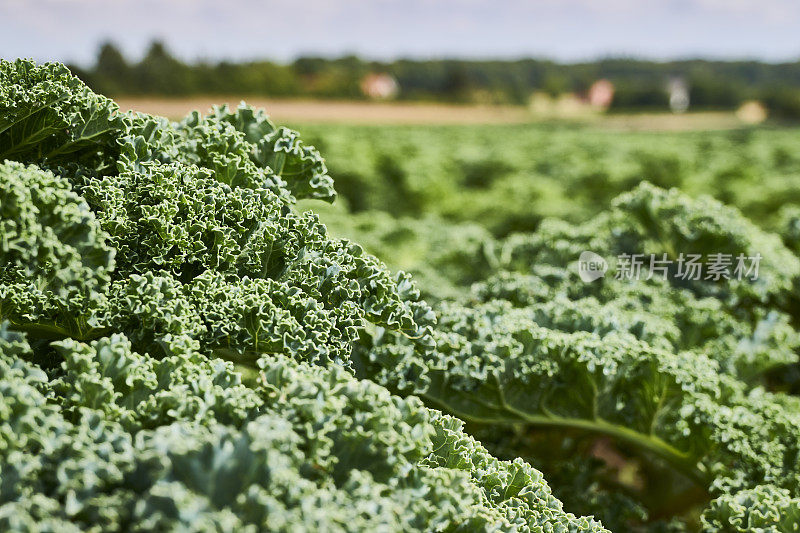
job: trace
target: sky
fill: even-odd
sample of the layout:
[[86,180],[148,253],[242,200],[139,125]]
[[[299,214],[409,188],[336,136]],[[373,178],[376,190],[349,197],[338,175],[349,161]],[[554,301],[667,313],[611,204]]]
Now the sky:
[[0,0],[0,57],[31,57],[37,60],[57,60],[91,65],[100,43],[108,39],[118,44],[129,59],[139,59],[153,39],[162,39],[173,53],[185,60],[231,60],[268,59],[288,61],[301,55],[337,56],[352,53],[373,59],[452,57],[475,58],[543,57],[569,62],[616,56],[668,59],[694,57],[791,61],[800,59],[800,0],[317,0]]

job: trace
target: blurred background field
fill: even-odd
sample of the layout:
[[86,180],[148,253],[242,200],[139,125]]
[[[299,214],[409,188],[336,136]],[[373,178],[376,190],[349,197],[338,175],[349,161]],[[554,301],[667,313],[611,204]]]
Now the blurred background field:
[[659,132],[612,132],[594,127],[553,124],[417,126],[377,126],[322,124],[302,124],[305,137],[321,150],[336,181],[341,203],[354,213],[378,209],[396,216],[421,216],[429,213],[454,222],[475,221],[500,237],[515,231],[533,231],[544,216],[553,216],[579,222],[608,207],[609,200],[645,181],[664,188],[677,187],[694,195],[707,194],[738,207],[750,218],[774,228],[781,207],[800,202],[800,153],[796,150],[800,137],[798,129],[741,129],[714,131]]
[[504,237],[512,233],[535,231],[546,217],[557,217],[579,224],[608,209],[613,198],[645,181],[667,188],[675,187],[694,195],[707,194],[740,209],[749,219],[793,242],[800,195],[800,130],[793,128],[743,127],[725,130],[653,131],[616,131],[601,127],[553,122],[535,124],[418,126],[400,125],[293,124],[324,153],[339,194],[336,205],[328,207],[309,203],[306,207],[319,213],[334,233],[356,240],[397,268],[416,270],[424,264],[431,251],[430,235],[441,234],[441,228],[453,225],[453,233]]

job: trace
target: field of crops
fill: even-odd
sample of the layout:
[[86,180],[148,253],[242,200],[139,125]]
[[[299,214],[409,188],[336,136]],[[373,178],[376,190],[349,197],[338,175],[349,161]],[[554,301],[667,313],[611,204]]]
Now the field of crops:
[[[575,274],[575,263],[584,249],[596,252],[612,261],[624,254],[642,253],[646,261],[653,254],[736,254],[747,250],[764,255],[762,266],[794,276],[800,243],[800,132],[790,129],[634,134],[555,126],[405,127],[302,126],[325,155],[342,200],[336,207],[316,208],[333,234],[359,242],[393,268],[411,272],[429,302],[439,302],[440,347],[435,359],[415,359],[415,364],[468,384],[425,386],[422,393],[429,403],[467,419],[471,431],[498,456],[511,459],[520,455],[541,471],[569,511],[598,517],[613,531],[694,529],[703,521],[707,530],[754,530],[759,523],[786,532],[797,524],[798,499],[782,505],[757,501],[759,492],[741,492],[731,504],[743,518],[736,526],[697,519],[703,505],[715,495],[708,481],[691,484],[707,474],[680,475],[677,456],[665,462],[644,451],[649,446],[610,431],[582,432],[585,420],[612,419],[625,428],[643,427],[649,439],[682,424],[685,437],[696,406],[687,407],[682,372],[694,373],[691,386],[721,386],[716,372],[725,368],[744,385],[742,393],[789,392],[792,405],[797,391],[797,279],[786,283],[778,300],[739,292],[766,289],[759,287],[680,280],[676,261],[664,279],[582,282]],[[521,381],[494,382],[490,368],[529,354],[537,361],[560,358],[548,350],[571,350],[578,334],[597,339],[618,354],[601,356],[595,351],[578,367],[526,370]],[[752,413],[742,414],[735,430],[726,422],[725,437],[710,435],[722,428],[701,428],[710,422],[695,420],[700,440],[720,438],[777,467],[764,448],[744,441]],[[397,357],[369,354],[371,376],[391,371]],[[670,352],[642,357],[643,346],[632,349],[620,338],[631,337]],[[673,452],[705,448],[711,444],[687,440]],[[385,382],[390,388],[405,380],[396,374]],[[457,398],[461,389],[481,400]],[[668,193],[641,183],[682,190]],[[726,207],[702,196],[707,194],[737,209]],[[395,351],[397,339],[385,350]]]
[[428,126],[298,125],[299,132],[273,124],[261,111],[245,106],[194,113],[175,123],[145,114],[119,113],[113,101],[92,92],[60,65],[1,61],[0,66],[0,531],[283,531],[788,532],[800,529],[800,131],[785,129],[636,134],[557,125]]
[[582,222],[609,208],[613,198],[645,181],[662,188],[676,187],[693,196],[707,194],[742,211],[747,218],[767,228],[776,229],[784,207],[800,204],[800,131],[793,129],[742,129],[713,132],[611,132],[587,127],[535,125],[445,126],[394,126],[296,125],[306,139],[321,151],[336,182],[337,192],[350,211],[381,210],[396,216],[436,215],[452,222],[478,222],[499,237],[514,231],[533,231],[544,217],[558,217],[574,222]]

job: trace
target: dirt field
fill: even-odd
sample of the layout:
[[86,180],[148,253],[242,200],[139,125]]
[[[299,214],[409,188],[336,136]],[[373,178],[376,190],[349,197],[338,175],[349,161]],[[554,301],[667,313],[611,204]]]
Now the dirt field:
[[[273,100],[248,98],[247,102],[254,106],[264,108],[274,118],[279,121],[302,122],[379,123],[398,124],[427,123],[448,124],[473,123],[523,123],[532,120],[525,108],[492,106],[463,106],[436,104],[398,103],[378,103],[339,101]],[[176,118],[181,117],[193,109],[206,110],[215,104],[227,103],[235,107],[241,99],[220,97],[200,97],[183,99],[135,99],[121,98],[115,99],[123,110],[130,109]]]
[[[381,103],[338,101],[283,100],[250,98],[247,103],[265,109],[276,121],[299,123],[320,122],[382,124],[503,124],[526,123],[559,120],[559,117],[535,115],[524,107],[459,105],[416,103]],[[682,115],[663,114],[599,115],[588,114],[566,117],[562,119],[612,130],[629,131],[672,131],[737,128],[743,126],[733,113],[691,113]],[[195,109],[206,111],[214,104],[227,103],[234,106],[239,103],[239,98],[213,97],[197,97],[181,99],[147,98],[116,98],[122,110],[133,110],[165,116],[176,119]]]

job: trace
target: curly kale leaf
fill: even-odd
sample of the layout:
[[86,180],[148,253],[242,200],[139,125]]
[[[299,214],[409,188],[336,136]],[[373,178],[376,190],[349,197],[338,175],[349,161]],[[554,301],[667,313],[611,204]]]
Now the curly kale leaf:
[[767,393],[759,389],[748,391],[741,382],[719,372],[716,362],[695,352],[669,352],[653,348],[629,335],[615,332],[602,336],[586,332],[563,332],[538,325],[536,313],[495,302],[468,309],[457,306],[440,309],[436,351],[418,356],[413,346],[386,332],[364,339],[365,345],[354,357],[358,371],[400,392],[418,394],[431,404],[480,426],[550,428],[555,431],[571,430],[608,437],[657,463],[661,461],[704,490],[718,495],[769,483],[794,491],[800,485],[794,459],[800,452],[800,443],[793,428],[800,423],[800,404],[795,398]]
[[[125,332],[138,348],[161,357],[185,349],[203,349],[254,365],[260,355],[282,353],[309,361],[346,363],[357,330],[367,321],[399,331],[428,345],[431,313],[406,274],[391,275],[380,262],[352,243],[331,239],[315,215],[298,213],[293,205],[296,197],[333,199],[332,182],[318,153],[301,143],[294,132],[273,126],[264,114],[242,105],[234,113],[220,107],[204,118],[195,113],[179,124],[140,114],[117,114],[114,104],[93,93],[61,66],[3,62],[0,83],[7,108],[8,132],[28,127],[23,119],[28,110],[49,117],[47,134],[60,156],[31,151],[16,132],[0,139],[14,157],[52,170],[55,189],[72,187],[76,196],[62,201],[90,207],[84,219],[66,219],[58,231],[84,235],[84,226],[99,223],[98,231],[89,235],[109,257],[116,251],[117,265],[98,265],[97,252],[86,247],[71,252],[87,271],[79,273],[50,272],[22,287],[25,271],[5,268],[0,284],[4,302],[1,316],[11,319],[19,330],[36,326],[46,340],[68,337],[84,340],[114,331]],[[88,144],[71,138],[77,132],[91,130],[100,104],[108,106],[108,126]],[[61,276],[86,279],[80,297],[63,294]],[[20,197],[3,212],[3,224],[19,225],[13,205],[31,204],[39,200]],[[17,177],[9,176],[6,187],[26,187]],[[51,186],[45,179],[39,186],[48,199]],[[23,172],[15,167],[4,171],[9,175]],[[45,229],[31,225],[31,236]],[[49,93],[66,95],[50,101]],[[29,260],[21,257],[16,266]]]
[[351,243],[331,239],[315,215],[294,213],[271,191],[231,187],[216,180],[203,168],[172,165],[149,166],[144,173],[130,172],[89,182],[80,189],[109,235],[109,242],[118,252],[118,263],[106,313],[108,326],[113,325],[147,347],[160,343],[175,346],[187,339],[200,342],[205,348],[253,362],[261,353],[287,353],[307,360],[347,362],[351,345],[364,321],[399,330],[423,343],[429,342],[430,311],[406,275],[390,276],[381,263]]
[[234,111],[230,111],[227,106],[215,107],[206,120],[216,120],[229,123],[238,131],[244,133],[245,140],[252,145],[250,159],[261,168],[269,168],[285,182],[292,195],[298,199],[316,199],[332,202],[336,196],[333,181],[329,175],[324,159],[312,146],[307,146],[301,141],[297,132],[284,127],[276,127],[262,110],[257,110],[242,103]]
[[276,127],[262,111],[254,109],[242,103],[233,113],[225,106],[213,108],[211,113],[204,116],[195,111],[174,126],[175,155],[172,160],[206,167],[212,170],[217,180],[235,187],[268,188],[292,202],[296,199],[317,199],[332,202],[336,196],[332,180],[329,175],[323,158],[314,148],[303,144],[298,133],[284,127]]
[[728,254],[734,258],[741,254],[748,256],[762,256],[756,279],[738,279],[734,276],[722,283],[710,282],[704,279],[700,282],[689,282],[688,286],[698,294],[715,296],[733,305],[742,306],[764,304],[786,306],[794,279],[800,277],[800,261],[784,246],[779,237],[760,230],[737,210],[705,196],[693,199],[675,189],[664,190],[643,182],[637,189],[616,199],[609,223],[616,233],[617,248],[621,253],[627,249],[639,250],[644,253],[666,253],[670,259],[677,260],[680,253]]
[[793,497],[791,491],[768,485],[764,485],[732,494],[723,495],[712,502],[702,517],[704,531],[710,532],[714,531],[749,532],[757,531],[775,533],[795,531],[800,527],[800,499]]
[[25,360],[30,349],[19,335],[0,329],[0,525],[6,530],[48,525],[62,531],[85,530],[101,524],[106,531],[193,529],[228,531],[362,530],[419,531],[605,531],[597,522],[565,513],[538,472],[523,461],[500,462],[461,430],[461,422],[424,407],[416,398],[402,399],[373,383],[357,380],[341,368],[310,367],[281,357],[270,360],[253,388],[244,386],[227,363],[194,354],[156,361],[133,351],[124,336],[110,336],[87,345],[68,340],[56,344],[64,360],[59,376],[52,379]]
[[[605,307],[608,319],[585,312],[591,322],[609,320],[632,312],[642,317],[651,331],[629,331],[642,339],[657,345],[653,333],[670,322],[672,331],[664,339],[676,350],[689,349],[704,352],[719,362],[723,370],[747,381],[758,380],[766,371],[797,361],[798,336],[793,328],[794,287],[800,279],[800,262],[777,238],[758,229],[737,211],[709,198],[692,199],[676,190],[666,191],[644,184],[635,190],[618,198],[613,209],[582,225],[576,226],[553,220],[544,221],[537,233],[514,235],[499,245],[498,262],[503,271],[491,277],[477,289],[482,300],[487,301],[494,297],[512,300],[518,307],[556,297],[572,301],[580,313],[584,303],[592,307],[594,299]],[[651,277],[647,272],[649,265],[644,265],[640,279],[630,281],[610,274],[592,283],[581,281],[575,266],[581,253],[588,249],[604,257],[615,267],[616,257],[622,254],[663,257],[665,253],[673,262],[667,278],[657,272]],[[678,277],[675,264],[681,253],[762,256],[756,279],[692,279]],[[674,338],[675,326],[681,335]]]
[[0,160],[7,159],[52,164],[67,163],[80,163],[96,170],[106,170],[111,166],[118,151],[116,140],[119,131],[128,127],[125,117],[118,113],[118,106],[109,99],[94,93],[62,65],[50,63],[37,65],[31,61],[19,59],[13,62],[0,60]]
[[718,362],[722,370],[748,382],[758,382],[767,371],[798,361],[796,351],[800,345],[800,335],[792,326],[790,316],[780,310],[768,307],[752,309],[750,317],[741,317],[717,298],[697,296],[688,290],[672,287],[664,279],[641,280],[637,283],[605,280],[602,287],[586,290],[583,281],[575,288],[573,274],[568,271],[543,265],[533,268],[531,274],[502,271],[473,286],[469,296],[472,301],[489,302],[496,300],[508,301],[516,308],[525,308],[536,314],[537,323],[550,328],[567,331],[586,331],[603,335],[615,331],[630,334],[652,346],[672,351],[690,350],[702,353]]
[[[677,193],[644,186],[619,200],[615,209],[580,227],[547,220],[537,233],[512,237],[496,246],[498,271],[475,285],[467,294],[436,306],[435,350],[424,353],[401,336],[377,328],[364,335],[353,356],[357,373],[403,394],[419,394],[427,403],[462,418],[494,451],[506,449],[505,457],[523,456],[557,474],[563,487],[585,485],[577,509],[586,512],[586,502],[615,502],[613,509],[595,508],[593,512],[617,514],[608,523],[619,524],[619,516],[628,516],[634,523],[672,517],[685,518],[709,501],[765,485],[786,490],[794,498],[800,481],[795,466],[800,444],[792,428],[800,422],[800,405],[793,396],[765,391],[766,372],[796,362],[799,337],[787,312],[798,263],[779,242],[768,238],[737,213],[707,199],[695,202]],[[633,282],[608,277],[589,284],[580,280],[574,265],[582,251],[589,249],[608,257],[621,253],[656,253],[657,246],[679,250],[694,244],[694,251],[711,252],[703,246],[727,245],[722,251],[743,250],[747,255],[770,248],[775,255],[764,254],[763,281],[751,287],[737,281],[679,283],[659,275]],[[605,458],[599,463],[631,465],[623,483],[608,474],[611,469],[580,462],[598,453]],[[646,205],[652,223],[642,223],[634,205]],[[680,225],[684,219],[699,220],[694,233]],[[563,445],[576,452],[572,460],[555,452]],[[646,498],[648,493],[661,494],[661,501]]]
[[114,266],[114,249],[107,244],[107,236],[84,200],[72,191],[68,180],[31,166],[8,161],[0,165],[0,319],[9,319],[16,327],[45,334],[49,329],[81,338],[99,324],[90,311],[104,302]]

